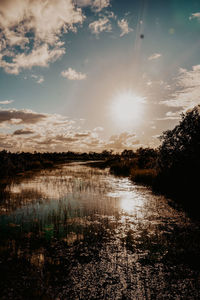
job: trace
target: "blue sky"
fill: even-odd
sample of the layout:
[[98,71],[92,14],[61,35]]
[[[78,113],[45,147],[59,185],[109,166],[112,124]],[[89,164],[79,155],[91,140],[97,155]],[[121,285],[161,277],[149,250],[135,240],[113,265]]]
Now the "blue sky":
[[126,148],[132,149],[142,146],[156,147],[159,143],[158,136],[165,130],[171,128],[179,122],[180,114],[199,104],[200,57],[199,53],[200,41],[199,35],[200,25],[200,1],[156,0],[75,0],[44,1],[40,0],[1,0],[0,5],[0,127],[0,148],[15,151],[27,150],[54,151],[100,151],[104,149],[113,149],[118,152]]

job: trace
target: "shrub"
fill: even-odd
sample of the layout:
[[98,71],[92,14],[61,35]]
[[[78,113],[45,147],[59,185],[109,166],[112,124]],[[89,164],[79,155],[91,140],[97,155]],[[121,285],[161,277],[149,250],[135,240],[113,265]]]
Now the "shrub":
[[146,185],[151,185],[151,187],[154,183],[155,179],[157,175],[157,173],[155,169],[132,169],[131,171],[131,175],[130,177],[132,181]]
[[129,176],[131,172],[132,168],[135,168],[137,163],[136,159],[130,159],[132,160],[127,159],[123,159],[118,162],[115,162],[111,164],[110,168],[110,172],[115,175],[120,176]]

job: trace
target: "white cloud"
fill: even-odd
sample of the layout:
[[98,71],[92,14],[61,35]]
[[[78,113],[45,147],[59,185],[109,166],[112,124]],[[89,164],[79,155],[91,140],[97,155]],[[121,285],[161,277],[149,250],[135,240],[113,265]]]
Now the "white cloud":
[[92,6],[94,10],[98,12],[105,8],[107,8],[110,4],[110,0],[94,0]]
[[176,89],[169,100],[161,101],[160,104],[163,104],[170,107],[177,107],[182,108],[182,111],[188,110],[188,109],[192,108],[200,103],[200,65],[192,66],[192,70],[180,69],[179,74],[176,80]]
[[38,84],[42,84],[40,83],[44,82],[44,77],[43,76],[35,75],[34,74],[30,76],[34,79],[35,79]]
[[100,19],[89,24],[89,27],[92,33],[97,35],[98,37],[99,33],[100,33],[104,31],[109,32],[113,31],[112,30],[112,27],[110,22],[108,18],[106,17],[102,17],[104,18],[100,18]]
[[180,111],[172,112],[170,111],[166,113],[166,117],[169,119],[173,120],[174,118],[174,120],[179,119],[180,119],[181,112]]
[[23,69],[30,69],[35,66],[48,67],[50,61],[51,62],[56,61],[59,57],[63,55],[65,52],[64,48],[55,48],[50,50],[48,45],[46,44],[43,45],[32,50],[29,54],[25,54],[25,53],[15,55],[13,58],[12,62],[7,62],[3,59],[3,55],[0,54],[0,66],[4,68],[7,73],[14,74],[19,74],[19,72]]
[[166,113],[165,116],[166,117],[158,118],[157,119],[158,121],[173,120],[178,120],[182,117],[181,116],[182,111],[179,111],[173,112],[170,111]]
[[80,7],[85,7],[90,6],[92,10],[97,11],[95,12],[100,12],[101,10],[110,6],[110,0],[75,0],[74,2]]
[[[0,65],[7,73],[18,74],[23,69],[29,69],[35,66],[48,66],[48,63],[56,60],[65,53],[64,45],[60,39],[62,34],[68,32],[69,30],[76,31],[75,25],[83,22],[84,18],[80,9],[74,7],[72,0],[61,0],[57,1],[53,0],[37,0],[33,1],[29,0],[8,0],[1,2],[0,10],[0,48],[1,52],[0,59]],[[16,52],[16,46],[20,47],[20,51]]]
[[189,18],[190,20],[194,19],[198,19],[199,22],[200,20],[200,12],[195,13],[191,14],[191,16]]
[[106,148],[116,150],[121,151],[125,149],[133,149],[135,146],[140,144],[139,140],[137,140],[136,136],[137,135],[126,132],[124,132],[118,135],[115,135],[111,136],[109,141],[106,145]]
[[128,34],[129,33],[133,31],[133,29],[129,27],[127,20],[123,19],[119,20],[118,21],[118,26],[120,27],[121,31],[120,37],[124,37],[123,36]]
[[70,80],[83,80],[87,78],[87,75],[80,72],[78,72],[75,70],[71,68],[69,68],[66,70],[61,72],[61,75],[66,78]]
[[155,53],[153,54],[147,58],[149,59],[147,60],[154,60],[159,58],[163,55],[159,53]]
[[38,84],[42,84],[40,83],[44,82],[44,78],[42,76],[40,77],[39,78],[37,81]]
[[6,105],[10,104],[14,102],[14,100],[3,100],[5,101],[0,101],[0,104]]

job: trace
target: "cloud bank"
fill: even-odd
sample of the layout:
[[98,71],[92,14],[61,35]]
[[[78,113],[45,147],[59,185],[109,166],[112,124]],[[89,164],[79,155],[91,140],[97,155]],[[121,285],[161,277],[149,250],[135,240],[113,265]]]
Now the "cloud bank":
[[4,109],[0,109],[0,127],[6,131],[6,133],[0,133],[0,150],[5,149],[12,151],[51,151],[49,152],[56,151],[95,151],[99,152],[105,149],[112,149],[115,151],[121,151],[125,149],[133,149],[139,142],[134,134],[125,132],[118,135],[112,136],[108,141],[101,138],[102,127],[97,127],[91,130],[82,129],[82,121],[78,120],[74,121],[64,116],[57,114],[38,113],[30,110]]

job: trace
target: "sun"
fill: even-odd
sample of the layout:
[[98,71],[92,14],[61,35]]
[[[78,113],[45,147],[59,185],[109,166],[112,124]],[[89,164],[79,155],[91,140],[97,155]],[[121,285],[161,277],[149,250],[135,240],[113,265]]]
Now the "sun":
[[120,127],[124,127],[128,128],[134,126],[139,125],[143,115],[144,109],[145,98],[137,95],[131,90],[127,90],[127,91],[120,92],[116,95],[113,98],[113,100],[111,104],[111,112],[112,118]]

